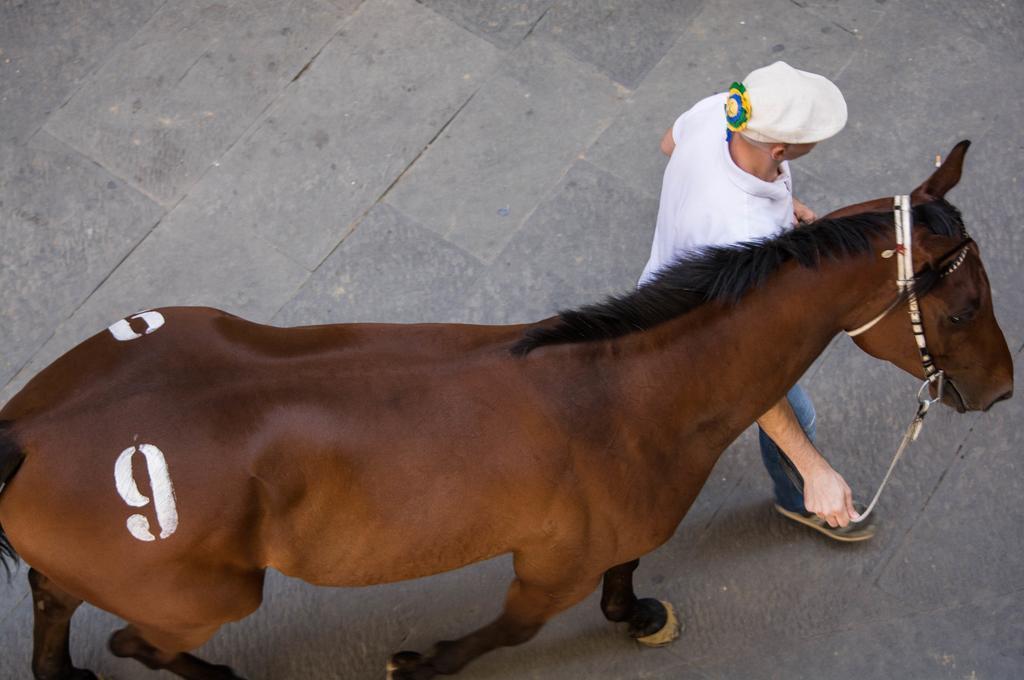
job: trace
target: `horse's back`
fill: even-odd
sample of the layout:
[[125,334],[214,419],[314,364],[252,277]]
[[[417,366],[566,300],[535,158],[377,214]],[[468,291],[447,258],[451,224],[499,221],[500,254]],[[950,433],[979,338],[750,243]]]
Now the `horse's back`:
[[131,318],[123,320],[81,342],[42,370],[0,410],[0,418],[18,423],[20,428],[28,427],[28,420],[54,417],[68,410],[93,410],[132,391],[151,388],[164,377],[169,377],[167,361],[176,355],[181,356],[202,351],[193,343],[206,341],[218,321],[229,320],[246,323],[242,320],[215,309],[182,307],[150,311],[151,321]]
[[0,410],[0,419],[25,424],[26,418],[48,418],[73,410],[95,411],[103,405],[135,394],[187,387],[200,388],[219,380],[224,385],[251,375],[251,371],[335,360],[339,368],[372,360],[381,364],[392,360],[405,365],[449,359],[516,339],[522,327],[495,327],[452,324],[342,324],[286,328],[258,324],[210,307],[174,307],[154,310],[124,319],[80,343],[40,372]]

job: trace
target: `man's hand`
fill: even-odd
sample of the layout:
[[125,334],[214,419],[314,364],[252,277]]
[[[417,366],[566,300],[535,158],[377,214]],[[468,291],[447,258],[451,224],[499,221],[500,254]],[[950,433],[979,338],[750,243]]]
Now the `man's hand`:
[[817,217],[816,213],[794,197],[793,199],[794,215],[796,223],[807,223],[815,221]]
[[832,527],[845,527],[852,521],[860,518],[854,507],[851,490],[845,480],[822,458],[820,463],[813,463],[811,469],[804,477],[804,504],[806,509],[825,520]]
[[676,145],[673,136],[673,128],[669,127],[664,134],[660,143],[660,149],[663,154],[667,156],[671,156]]

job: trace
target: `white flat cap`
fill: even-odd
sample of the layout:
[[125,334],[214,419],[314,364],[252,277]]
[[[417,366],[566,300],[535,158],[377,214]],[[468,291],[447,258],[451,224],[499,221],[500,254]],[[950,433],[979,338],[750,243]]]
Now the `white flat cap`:
[[751,110],[748,123],[742,133],[749,138],[760,142],[807,143],[820,142],[838,133],[847,123],[847,107],[844,97],[836,85],[823,76],[793,68],[785,62],[779,61],[753,71],[743,81]]

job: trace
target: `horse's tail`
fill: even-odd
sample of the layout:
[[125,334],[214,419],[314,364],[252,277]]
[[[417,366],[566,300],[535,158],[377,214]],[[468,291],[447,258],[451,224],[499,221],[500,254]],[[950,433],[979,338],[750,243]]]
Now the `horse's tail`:
[[[0,493],[19,468],[25,456],[24,452],[12,433],[13,422],[0,420]],[[0,525],[0,565],[3,566],[9,581],[13,575],[11,562],[17,567],[19,558]]]

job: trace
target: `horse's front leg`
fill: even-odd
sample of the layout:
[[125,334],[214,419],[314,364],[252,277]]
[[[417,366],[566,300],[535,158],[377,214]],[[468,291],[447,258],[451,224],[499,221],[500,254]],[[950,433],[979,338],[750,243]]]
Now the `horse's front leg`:
[[639,559],[613,567],[605,572],[601,603],[601,609],[607,619],[614,622],[629,622],[629,634],[639,642],[649,646],[662,646],[675,640],[680,635],[681,625],[671,604],[651,598],[637,599],[633,589],[633,573],[639,564]]
[[[488,625],[458,640],[438,642],[429,656],[424,656],[414,652],[401,652],[392,656],[388,664],[388,678],[392,680],[425,680],[439,674],[454,674],[477,657],[498,647],[517,645],[530,640],[547,620],[582,600],[596,588],[600,572],[582,579],[580,574],[588,571],[577,564],[568,569],[549,555],[545,555],[542,561],[534,561],[517,554],[515,562],[517,578],[510,585],[502,615]],[[552,565],[551,571],[544,569],[545,562]]]

